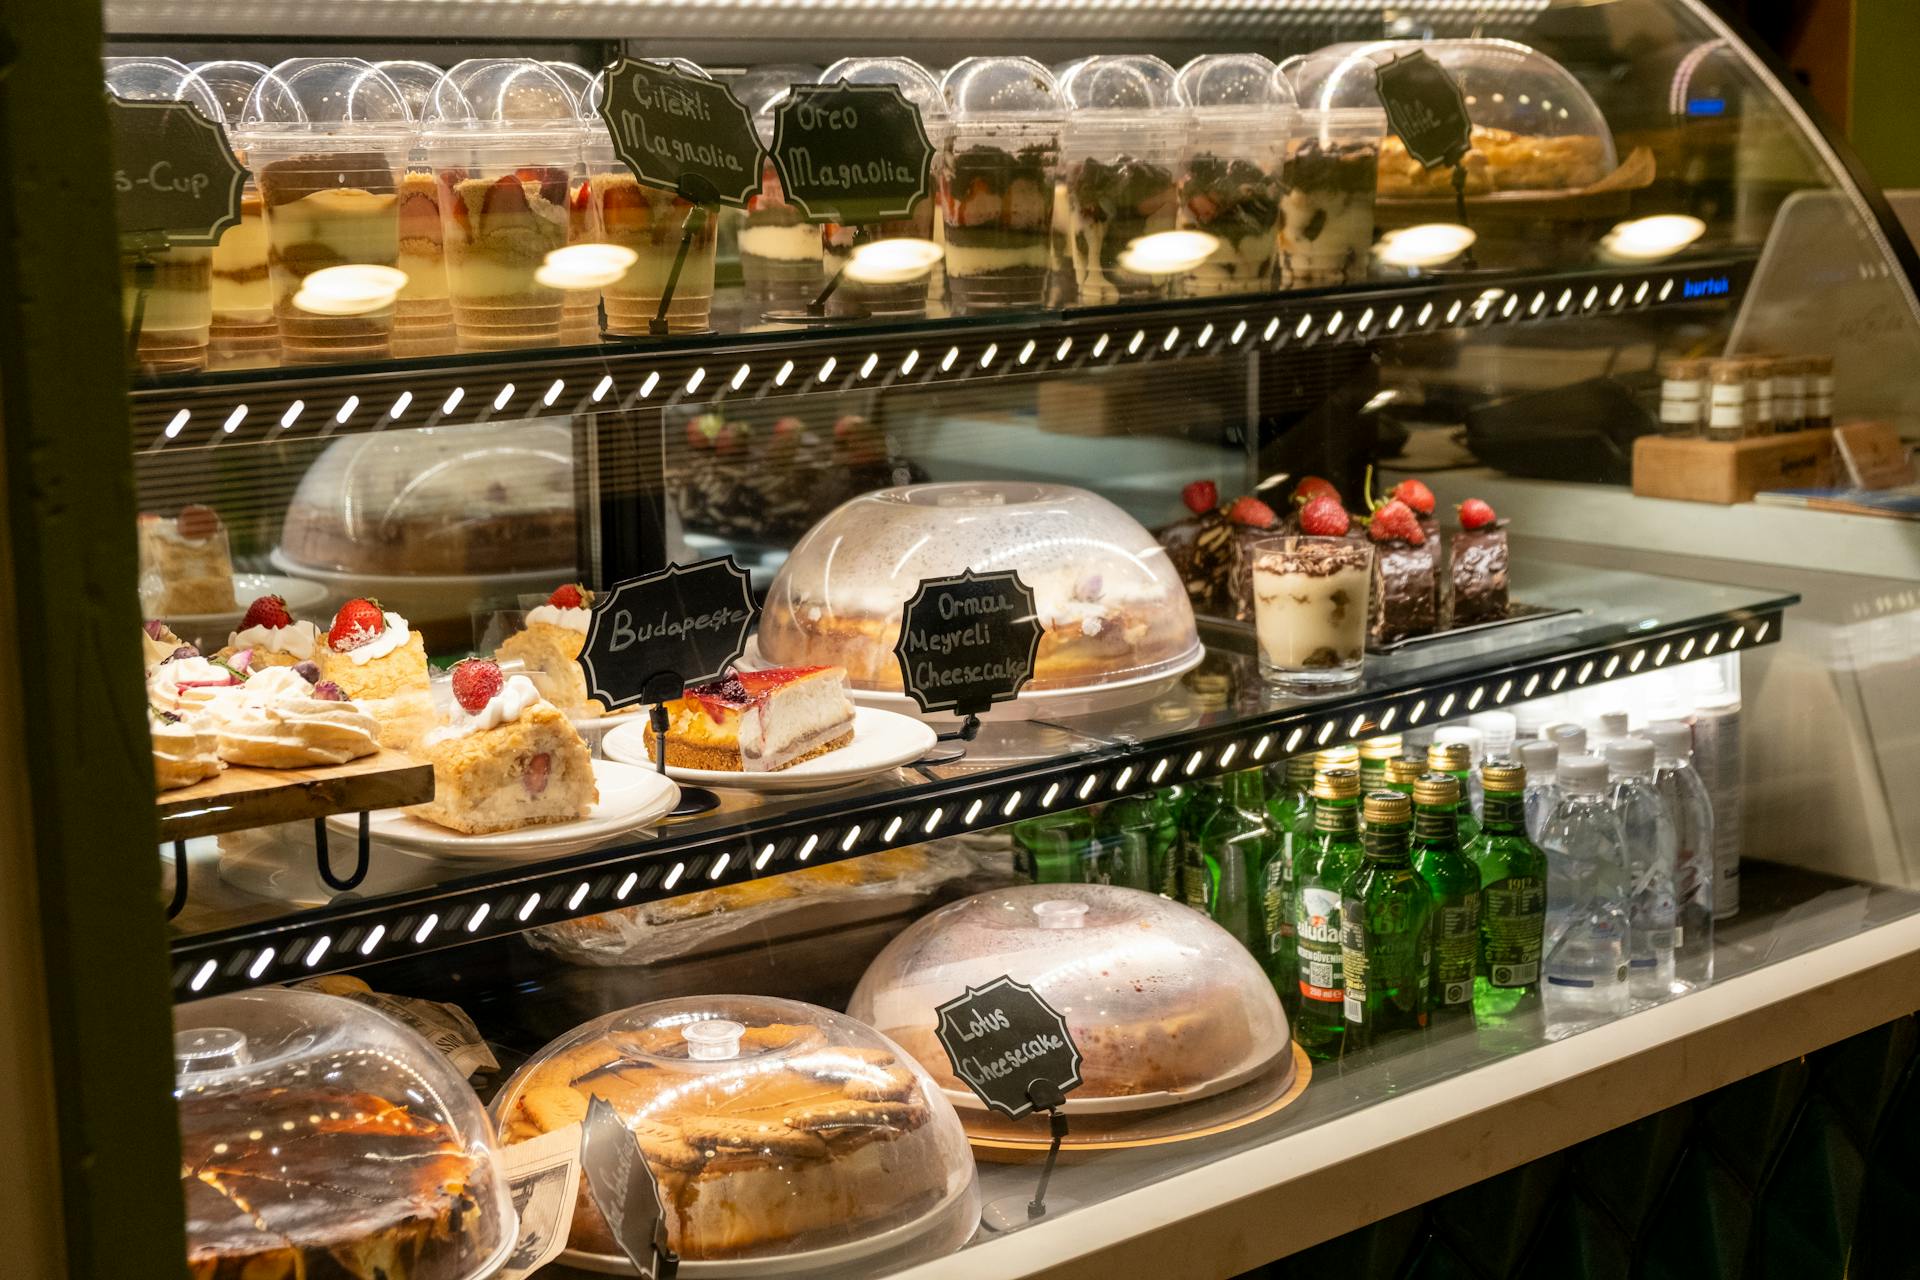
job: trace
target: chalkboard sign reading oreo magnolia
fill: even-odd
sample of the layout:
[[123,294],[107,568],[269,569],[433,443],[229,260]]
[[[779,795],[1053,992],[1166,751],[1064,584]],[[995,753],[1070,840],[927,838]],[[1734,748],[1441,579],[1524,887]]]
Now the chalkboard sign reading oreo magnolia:
[[623,58],[607,68],[600,112],[607,125],[616,154],[644,184],[675,192],[697,204],[722,204],[741,209],[761,189],[762,149],[749,112],[723,84],[669,65]]
[[590,694],[611,711],[640,702],[657,703],[681,696],[683,686],[718,677],[742,655],[754,611],[748,576],[728,555],[619,582],[594,602],[580,659]]
[[1031,987],[1004,975],[979,988],[968,987],[963,995],[937,1007],[936,1034],[951,1063],[954,1072],[990,1109],[1017,1120],[1035,1110],[1034,1084],[1043,1081],[1063,1096],[1081,1084],[1081,1057],[1062,1015]]
[[238,224],[246,171],[235,159],[223,127],[186,103],[122,99],[110,93],[107,97],[113,151],[116,209],[119,227],[125,234],[160,233],[175,247],[213,246],[226,228]]
[[1376,69],[1377,90],[1394,132],[1401,138],[1410,156],[1428,169],[1459,164],[1471,147],[1471,125],[1462,91],[1448,70],[1424,52],[1416,50],[1401,56]]
[[829,85],[795,85],[776,108],[771,154],[787,199],[811,222],[832,221],[855,225],[907,218],[917,203],[928,196],[933,149],[918,110],[893,84],[852,85],[843,80]]
[[984,713],[993,703],[1012,699],[1032,677],[1042,632],[1033,594],[1015,572],[977,574],[970,570],[961,576],[922,580],[915,595],[906,603],[895,649],[905,689],[923,711],[952,711],[963,716]]

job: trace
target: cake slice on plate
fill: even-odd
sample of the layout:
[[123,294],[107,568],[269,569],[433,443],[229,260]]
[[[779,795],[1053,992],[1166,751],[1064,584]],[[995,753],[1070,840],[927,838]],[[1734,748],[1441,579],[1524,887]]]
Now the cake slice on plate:
[[146,512],[138,518],[139,590],[148,613],[160,615],[221,613],[237,609],[227,533],[218,515],[211,508],[198,504],[186,506],[173,519]]
[[380,721],[380,745],[391,749],[411,750],[433,722],[429,676],[423,638],[400,614],[384,609],[373,599],[357,598],[341,606],[316,656],[321,678],[336,685],[349,699],[360,703]]
[[256,670],[277,666],[288,667],[313,660],[322,640],[319,630],[312,622],[294,620],[288,611],[284,598],[277,595],[263,595],[251,601],[238,629],[230,634],[228,644],[216,656],[224,660],[245,648],[253,652],[253,665]]
[[[732,772],[768,772],[780,770],[845,746],[852,741],[854,710],[848,697],[846,671],[839,667],[797,667],[733,673],[721,679],[686,689],[684,696],[667,704],[670,722],[666,737],[666,761],[670,766]],[[650,727],[647,731],[648,750],[658,760],[658,739]]]
[[536,678],[549,700],[574,717],[598,717],[605,709],[588,695],[584,671],[577,660],[583,648],[590,619],[591,594],[575,583],[558,587],[543,604],[527,612],[525,629],[505,639],[494,656],[500,662],[520,661]]
[[425,734],[419,749],[434,768],[435,793],[432,801],[408,812],[459,833],[482,834],[579,819],[599,800],[590,753],[572,724],[522,674],[504,678],[498,664],[486,659],[468,659],[453,668],[452,685],[457,707],[450,722]]

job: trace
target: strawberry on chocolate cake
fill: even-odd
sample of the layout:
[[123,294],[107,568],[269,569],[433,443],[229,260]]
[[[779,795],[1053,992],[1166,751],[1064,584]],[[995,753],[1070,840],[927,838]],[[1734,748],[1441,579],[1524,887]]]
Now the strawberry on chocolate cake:
[[[804,667],[741,672],[686,689],[684,696],[666,704],[671,721],[666,735],[666,763],[679,767],[735,772],[770,772],[784,769],[848,745],[852,740],[854,711],[847,695],[847,673],[839,667]],[[658,758],[658,739],[650,727],[647,731],[648,750]]]

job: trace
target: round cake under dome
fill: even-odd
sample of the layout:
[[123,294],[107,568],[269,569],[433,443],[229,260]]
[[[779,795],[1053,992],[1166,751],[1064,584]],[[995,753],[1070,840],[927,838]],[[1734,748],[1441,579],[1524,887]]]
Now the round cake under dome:
[[416,1280],[476,1280],[494,1274],[516,1242],[516,1218],[487,1117],[473,1091],[422,1037],[376,1010],[348,1000],[306,991],[269,988],[192,1002],[175,1009],[175,1088],[182,1140],[182,1189],[187,1215],[188,1274],[195,1280],[248,1276],[341,1274],[339,1259],[351,1256],[373,1273]]
[[914,484],[858,496],[827,515],[798,542],[771,587],[759,628],[759,655],[773,665],[841,665],[856,689],[899,691],[903,683],[894,650],[904,606],[923,579],[1013,570],[1033,590],[1043,631],[1030,690],[1067,689],[1177,672],[1200,651],[1188,595],[1163,550],[1145,529],[1108,500],[1080,489],[1042,482]]

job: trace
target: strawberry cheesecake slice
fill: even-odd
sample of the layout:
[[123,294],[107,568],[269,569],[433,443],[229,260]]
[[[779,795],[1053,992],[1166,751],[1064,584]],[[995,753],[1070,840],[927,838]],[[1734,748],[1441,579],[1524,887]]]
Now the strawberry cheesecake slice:
[[448,722],[424,735],[419,750],[434,767],[435,789],[433,801],[408,812],[445,828],[468,834],[491,833],[582,818],[599,798],[589,750],[566,717],[541,695],[525,675],[504,676],[496,663],[486,659],[469,659],[454,666],[451,683],[457,706]]
[[[666,738],[666,763],[679,767],[734,772],[768,772],[781,770],[848,745],[853,735],[854,710],[847,693],[847,677],[844,668],[815,666],[740,672],[686,690],[684,696],[667,704],[670,720]],[[658,758],[657,735],[647,730],[648,750]]]

